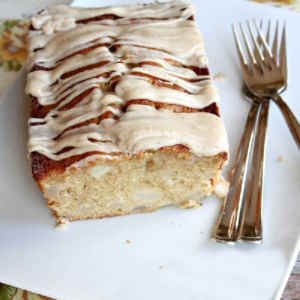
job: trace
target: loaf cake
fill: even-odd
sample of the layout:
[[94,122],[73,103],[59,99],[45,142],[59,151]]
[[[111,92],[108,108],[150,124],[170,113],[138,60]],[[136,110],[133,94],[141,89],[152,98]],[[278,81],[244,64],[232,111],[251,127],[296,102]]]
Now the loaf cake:
[[83,8],[61,5],[49,7],[32,18],[28,42],[28,70],[26,92],[30,96],[31,108],[29,130],[28,152],[32,162],[33,177],[47,200],[47,204],[59,221],[97,218],[152,211],[165,206],[174,205],[180,208],[198,207],[200,200],[214,192],[224,196],[224,181],[219,173],[228,160],[228,141],[224,125],[219,115],[219,95],[207,68],[207,61],[202,36],[193,18],[195,8],[188,3],[174,1],[160,3],[115,6],[98,8]]

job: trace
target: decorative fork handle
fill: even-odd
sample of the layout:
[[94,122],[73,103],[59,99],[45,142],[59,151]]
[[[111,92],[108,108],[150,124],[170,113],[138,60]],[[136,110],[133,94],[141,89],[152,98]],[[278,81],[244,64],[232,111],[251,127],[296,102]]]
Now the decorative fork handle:
[[261,244],[263,236],[262,223],[263,199],[264,166],[265,157],[266,141],[267,125],[270,99],[266,99],[260,103],[261,105],[256,128],[256,132],[254,144],[253,155],[251,163],[247,188],[242,216],[237,238],[239,242],[255,244]]
[[255,127],[255,123],[259,107],[259,103],[253,102],[251,109],[249,113],[239,146],[233,169],[234,172],[231,177],[230,182],[231,182],[229,192],[226,199],[224,200],[222,208],[211,237],[213,241],[230,244],[234,244],[237,238],[237,233],[240,216],[241,206],[247,171],[247,168],[249,164],[249,159]]
[[278,106],[280,109],[292,134],[296,143],[297,143],[298,148],[300,149],[300,127],[299,123],[294,115],[288,106],[283,100],[277,92],[271,94],[271,97]]

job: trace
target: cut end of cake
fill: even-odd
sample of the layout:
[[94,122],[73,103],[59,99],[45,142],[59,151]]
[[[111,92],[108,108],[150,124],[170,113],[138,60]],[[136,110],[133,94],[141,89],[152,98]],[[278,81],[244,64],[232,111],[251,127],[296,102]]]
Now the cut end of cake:
[[189,152],[181,153],[170,151],[157,151],[135,156],[129,160],[122,158],[111,160],[104,160],[96,156],[94,161],[89,158],[88,162],[89,166],[82,167],[77,165],[71,166],[63,173],[53,173],[43,179],[40,183],[48,204],[58,219],[71,221],[92,218],[99,218],[154,211],[162,207],[174,205],[180,208],[197,208],[201,199],[210,195],[214,192],[218,193],[219,185],[224,182],[219,172],[225,161],[223,154],[200,158]]

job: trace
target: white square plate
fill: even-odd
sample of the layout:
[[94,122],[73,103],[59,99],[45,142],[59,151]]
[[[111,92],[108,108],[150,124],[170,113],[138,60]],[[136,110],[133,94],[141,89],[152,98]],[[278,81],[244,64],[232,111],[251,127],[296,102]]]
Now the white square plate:
[[[210,242],[211,232],[221,206],[221,201],[213,197],[207,198],[198,210],[181,210],[174,208],[166,208],[154,213],[76,222],[72,223],[64,230],[53,230],[55,222],[31,176],[30,161],[26,159],[27,121],[29,108],[28,99],[24,94],[25,76],[24,70],[11,89],[0,101],[0,281],[59,299],[131,299],[173,299],[208,299],[255,300],[279,299],[299,249],[300,223],[299,178],[299,152],[278,109],[272,103],[269,119],[267,156],[266,165],[264,224],[264,242],[262,246],[238,245],[233,247]],[[287,35],[290,82],[285,98],[299,119],[300,115],[299,83],[300,49],[299,29],[300,25],[300,15],[247,2],[215,0],[195,2],[197,10],[196,20],[202,30],[210,63],[211,74],[224,73],[228,76],[227,82],[217,83],[222,100],[220,106],[221,114],[228,131],[232,159],[236,152],[239,140],[250,105],[241,96],[241,75],[230,24],[254,18],[287,20]],[[77,0],[74,5],[97,6],[120,4],[126,1]],[[284,157],[280,163],[278,157]]]

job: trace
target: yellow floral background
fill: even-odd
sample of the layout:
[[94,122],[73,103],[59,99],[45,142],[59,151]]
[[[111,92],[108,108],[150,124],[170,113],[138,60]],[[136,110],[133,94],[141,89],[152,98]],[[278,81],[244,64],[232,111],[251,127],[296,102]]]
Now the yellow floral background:
[[5,20],[0,23],[0,66],[3,70],[8,71],[18,71],[21,67],[23,62],[25,62],[27,57],[26,44],[26,39],[29,26],[29,20]]
[[0,78],[1,76],[0,85],[0,98],[14,80],[22,66],[22,65],[26,60],[27,56],[26,45],[26,41],[29,25],[29,20],[0,20]]
[[[15,77],[15,76],[21,68],[27,57],[26,44],[26,39],[29,27],[29,20],[0,20],[0,75],[2,80],[0,82],[0,97],[3,93]],[[54,300],[54,299],[44,296],[36,294],[4,284],[0,283],[0,300]],[[271,1],[261,0],[249,0],[256,2],[264,2],[270,5],[281,7],[291,10],[300,12],[300,0],[275,0]],[[2,72],[5,72],[5,76]],[[13,74],[9,76],[8,74]]]
[[0,282],[0,300],[53,300],[55,299],[33,293],[20,289],[8,285],[2,284]]
[[[271,2],[275,3],[279,3],[277,4],[284,5],[295,4],[299,1],[295,0],[274,0]],[[251,0],[254,2],[261,2],[259,3],[266,2],[270,2],[272,1],[260,0]]]
[[254,2],[263,3],[278,7],[282,7],[286,9],[298,12],[300,12],[300,0],[275,0],[271,1],[261,0],[248,0]]

